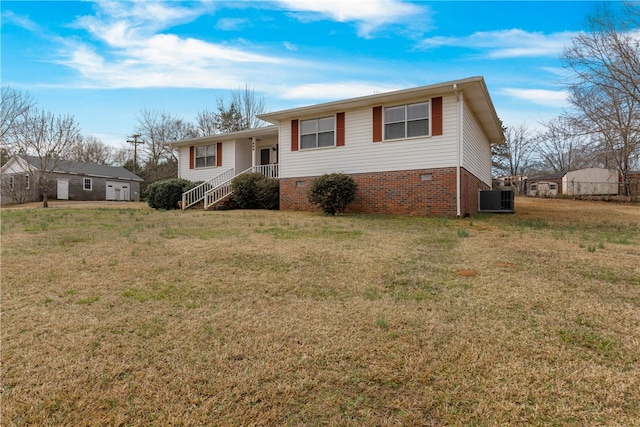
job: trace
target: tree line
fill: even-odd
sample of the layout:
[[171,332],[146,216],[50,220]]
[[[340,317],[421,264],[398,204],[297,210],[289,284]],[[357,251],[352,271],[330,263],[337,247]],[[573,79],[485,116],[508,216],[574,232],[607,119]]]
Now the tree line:
[[[564,113],[541,124],[541,130],[533,131],[524,123],[504,126],[506,142],[493,147],[493,176],[523,176],[561,173],[586,167],[600,167],[618,170],[623,179],[625,192],[629,192],[629,172],[640,168],[640,9],[637,2],[619,4],[604,4],[586,19],[585,30],[576,35],[564,50],[560,58],[568,76],[564,82],[570,106]],[[78,124],[72,116],[58,115],[37,108],[37,103],[28,93],[8,87],[2,87],[0,123],[0,160],[3,164],[12,154],[27,154],[50,160],[48,166],[54,166],[58,159],[64,159],[123,166],[144,178],[146,184],[177,176],[177,153],[167,143],[178,140],[237,131],[262,126],[256,115],[264,112],[264,101],[246,86],[231,93],[229,99],[217,98],[215,110],[204,110],[198,113],[193,123],[169,112],[143,109],[136,117],[135,133],[141,138],[140,158],[134,160],[130,149],[116,150],[94,137],[83,135]]]
[[264,100],[256,96],[254,91],[247,86],[231,92],[228,99],[216,97],[216,109],[211,111],[206,109],[198,113],[194,123],[168,112],[144,109],[138,113],[134,130],[141,145],[135,159],[130,148],[116,149],[92,135],[83,135],[79,124],[72,115],[56,114],[37,107],[37,102],[28,92],[2,85],[0,105],[0,165],[4,165],[14,155],[36,156],[38,165],[32,179],[33,183],[43,191],[44,203],[46,207],[46,192],[52,173],[62,160],[66,160],[120,166],[132,171],[144,179],[142,189],[155,181],[177,177],[177,154],[167,143],[180,140],[238,131],[262,126],[262,122],[255,116],[265,111]]
[[533,131],[524,123],[505,127],[505,143],[494,147],[493,159],[494,175],[520,177],[531,175],[555,174],[586,167],[600,167],[619,170],[624,186],[625,196],[630,192],[629,172],[640,170],[640,32],[640,6],[636,1],[619,4],[606,4],[598,7],[595,13],[587,17],[585,30],[576,35],[562,53],[561,60],[568,76],[564,83],[570,106],[562,115],[542,123],[541,131]]

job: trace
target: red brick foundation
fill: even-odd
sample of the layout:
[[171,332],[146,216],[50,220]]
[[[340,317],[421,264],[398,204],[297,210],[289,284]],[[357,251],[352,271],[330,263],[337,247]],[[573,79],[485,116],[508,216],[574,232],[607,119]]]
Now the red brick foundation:
[[[355,201],[347,207],[347,213],[362,213],[419,216],[442,216],[453,217],[457,216],[456,205],[456,168],[431,169],[357,174],[351,175],[358,185]],[[306,192],[314,177],[301,177],[280,179],[280,210],[318,211],[317,207],[309,203]],[[478,208],[478,189],[491,189],[465,169],[461,169],[461,214],[466,215],[476,213]]]

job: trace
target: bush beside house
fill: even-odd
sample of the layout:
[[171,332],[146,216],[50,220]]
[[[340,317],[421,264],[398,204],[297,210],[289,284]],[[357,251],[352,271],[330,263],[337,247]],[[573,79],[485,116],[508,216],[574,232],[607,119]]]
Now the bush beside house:
[[170,180],[157,181],[149,185],[145,192],[145,196],[150,207],[156,209],[163,209],[170,210],[179,208],[179,203],[182,199],[182,193],[187,191],[201,183],[179,178],[168,179]]
[[339,173],[333,173],[320,176],[313,180],[309,189],[308,194],[309,201],[319,207],[327,214],[334,215],[337,213],[344,213],[346,206],[354,200],[357,188],[357,184],[351,176]]
[[232,180],[232,184],[233,198],[238,207],[242,209],[278,209],[279,205],[279,181],[275,178],[269,178],[259,173],[247,173],[238,176]]

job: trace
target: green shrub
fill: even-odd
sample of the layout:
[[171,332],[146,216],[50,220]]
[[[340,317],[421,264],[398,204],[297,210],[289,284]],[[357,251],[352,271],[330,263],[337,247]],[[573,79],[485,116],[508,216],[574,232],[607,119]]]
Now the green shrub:
[[237,176],[232,182],[233,198],[238,207],[242,209],[279,209],[279,181],[275,178],[269,178],[259,173],[247,173]]
[[182,193],[199,184],[188,180],[179,178],[165,180],[155,182],[149,185],[146,190],[146,197],[149,207],[156,209],[163,209],[170,210],[179,208],[178,204],[182,198]]
[[257,209],[260,207],[258,198],[256,193],[257,191],[257,183],[265,178],[265,176],[259,173],[246,173],[235,177],[232,181],[232,189],[235,201],[240,209]]
[[357,188],[357,184],[350,176],[339,173],[321,175],[313,180],[307,194],[310,202],[320,207],[322,211],[328,214],[333,215],[344,212],[347,205],[354,200]]
[[272,178],[264,177],[264,179],[256,182],[256,194],[259,204],[262,209],[276,210],[279,209],[279,202],[280,186],[278,178]]

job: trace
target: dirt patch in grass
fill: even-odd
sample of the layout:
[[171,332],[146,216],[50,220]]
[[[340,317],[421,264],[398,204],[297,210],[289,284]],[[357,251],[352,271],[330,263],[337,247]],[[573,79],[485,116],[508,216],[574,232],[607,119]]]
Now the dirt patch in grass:
[[108,209],[87,206],[2,210],[2,320],[2,425],[587,425],[640,425],[640,211],[637,206],[575,201],[518,198],[514,215],[481,215],[463,220],[366,216],[328,217],[310,213],[250,211],[156,211],[127,204]]

